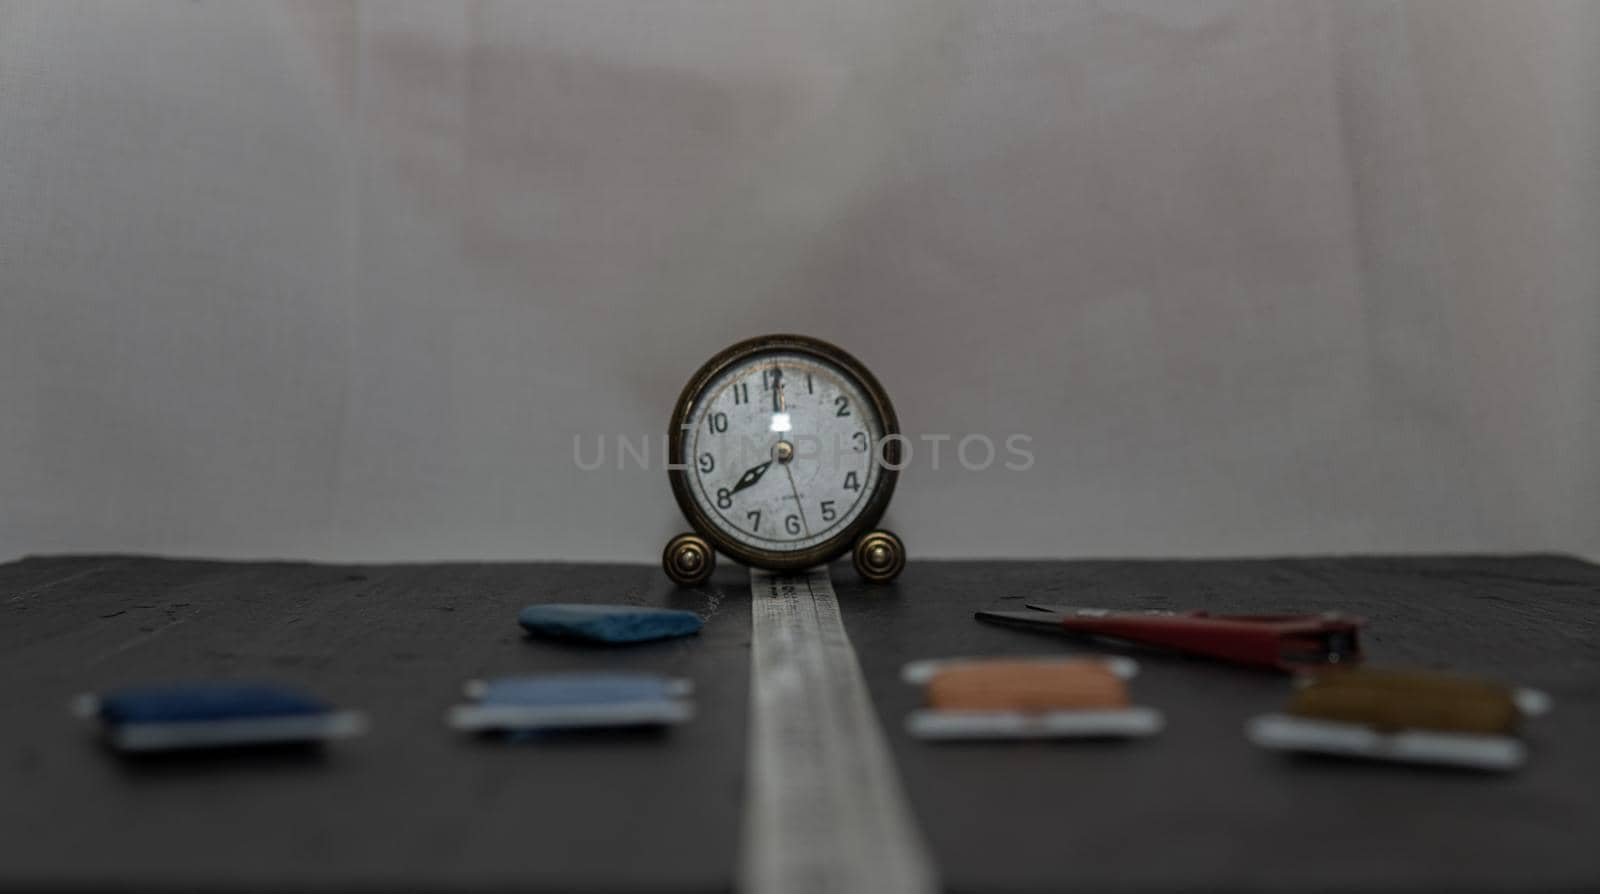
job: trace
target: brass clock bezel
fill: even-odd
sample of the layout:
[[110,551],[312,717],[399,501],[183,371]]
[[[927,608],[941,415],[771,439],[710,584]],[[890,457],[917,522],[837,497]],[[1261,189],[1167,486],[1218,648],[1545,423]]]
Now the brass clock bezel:
[[[795,334],[775,334],[746,339],[716,354],[696,371],[681,392],[671,416],[668,433],[668,474],[674,497],[692,528],[721,552],[742,563],[772,571],[792,571],[824,564],[851,550],[860,534],[874,528],[885,512],[897,482],[902,450],[898,419],[885,390],[873,374],[851,354],[821,339]],[[855,520],[830,538],[798,552],[779,552],[753,547],[725,536],[693,499],[681,438],[696,397],[722,372],[759,353],[782,351],[809,355],[836,366],[855,379],[871,401],[884,429],[878,452],[879,473],[877,488]]]

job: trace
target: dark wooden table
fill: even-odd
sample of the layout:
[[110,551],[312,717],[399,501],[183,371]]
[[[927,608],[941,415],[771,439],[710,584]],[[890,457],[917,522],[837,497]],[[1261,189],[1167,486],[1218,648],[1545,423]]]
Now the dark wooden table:
[[[28,558],[0,569],[0,888],[154,889],[723,890],[731,886],[738,851],[747,714],[750,617],[744,572],[726,567],[702,590],[672,591],[652,566],[538,564],[335,565],[177,561],[131,557]],[[863,587],[846,567],[834,569],[845,619],[921,826],[951,890],[1165,889],[1596,889],[1600,879],[1600,568],[1568,557],[1531,556],[1143,562],[914,563],[894,587]],[[1346,610],[1371,619],[1365,642],[1372,663],[1473,671],[1548,690],[1556,709],[1530,728],[1531,765],[1505,776],[1287,757],[1249,747],[1240,731],[1247,717],[1282,706],[1288,684],[1275,675],[1144,652],[1135,698],[1167,712],[1165,734],[1133,743],[929,745],[906,737],[902,721],[919,696],[896,678],[905,660],[946,655],[1068,653],[1084,644],[974,623],[973,609],[1015,603],[1022,597],[1080,605],[1256,611]],[[372,716],[372,733],[315,755],[277,753],[134,761],[110,754],[66,708],[73,694],[120,685],[200,676],[291,680]],[[466,678],[567,668],[658,670],[694,678],[700,715],[691,724],[662,735],[596,735],[521,746],[460,736],[441,723]],[[515,624],[516,609],[535,601],[621,601],[695,609],[709,620],[699,637],[620,650],[529,641]]]

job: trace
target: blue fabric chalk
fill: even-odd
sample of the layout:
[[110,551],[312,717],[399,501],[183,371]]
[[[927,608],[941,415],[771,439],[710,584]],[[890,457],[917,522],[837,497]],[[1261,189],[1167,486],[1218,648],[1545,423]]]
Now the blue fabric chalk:
[[623,605],[565,604],[540,604],[526,607],[519,613],[519,623],[531,633],[542,636],[608,643],[634,643],[695,634],[702,628],[704,622],[694,613],[686,611]]

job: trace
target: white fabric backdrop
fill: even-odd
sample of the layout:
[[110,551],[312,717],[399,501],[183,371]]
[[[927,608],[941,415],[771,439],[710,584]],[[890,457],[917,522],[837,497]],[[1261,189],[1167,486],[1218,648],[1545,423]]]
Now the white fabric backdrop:
[[0,555],[72,550],[373,559],[467,557],[649,560],[680,522],[660,470],[578,472],[573,435],[658,434],[682,380],[716,348],[762,331],[801,330],[837,341],[876,368],[911,432],[1031,433],[1036,463],[1027,473],[912,464],[890,515],[918,556],[1039,556],[1556,549],[1600,554],[1600,2],[1044,2],[591,0],[559,3],[7,3],[0,6]]

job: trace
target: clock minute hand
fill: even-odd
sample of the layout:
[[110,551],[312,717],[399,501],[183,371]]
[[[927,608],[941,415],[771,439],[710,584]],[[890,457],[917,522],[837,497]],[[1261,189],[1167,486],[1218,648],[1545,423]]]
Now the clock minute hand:
[[758,482],[772,464],[772,460],[768,460],[744,472],[730,490],[730,495],[751,486]]
[[807,537],[811,536],[809,525],[804,512],[803,503],[794,478],[792,470],[789,465],[785,464],[784,469],[787,475],[791,488],[791,492],[794,498],[803,528]]

